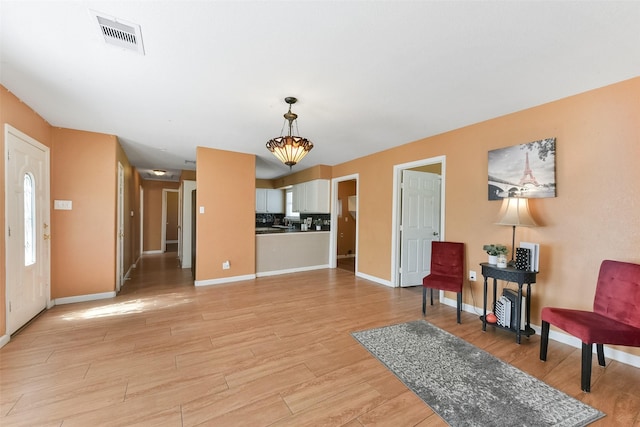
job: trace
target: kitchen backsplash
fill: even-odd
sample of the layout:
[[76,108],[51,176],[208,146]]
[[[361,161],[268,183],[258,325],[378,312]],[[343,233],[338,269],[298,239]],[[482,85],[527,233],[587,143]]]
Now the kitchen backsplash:
[[[330,226],[330,214],[320,214],[300,213],[300,220],[293,220],[292,222],[296,228],[300,228],[300,223],[308,218],[312,218],[311,223],[314,225],[321,224],[323,230],[329,230]],[[270,227],[276,225],[284,225],[285,214],[274,214],[256,213],[256,227]]]

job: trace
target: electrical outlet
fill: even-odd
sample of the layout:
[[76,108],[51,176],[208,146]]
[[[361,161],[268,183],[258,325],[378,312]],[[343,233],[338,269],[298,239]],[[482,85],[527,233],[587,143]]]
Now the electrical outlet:
[[228,260],[222,263],[222,268],[223,270],[230,269],[230,264]]
[[477,280],[476,275],[476,271],[470,270],[469,273],[469,280],[471,281],[475,281]]

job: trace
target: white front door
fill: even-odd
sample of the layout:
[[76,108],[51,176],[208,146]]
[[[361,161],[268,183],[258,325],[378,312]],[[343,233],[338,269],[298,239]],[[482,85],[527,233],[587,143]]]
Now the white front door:
[[400,285],[404,287],[421,285],[423,277],[430,273],[431,245],[432,240],[440,240],[440,203],[441,179],[439,175],[423,172],[404,170],[402,174],[401,231],[401,275]]
[[7,221],[6,256],[6,291],[7,335],[12,334],[47,307],[50,297],[50,248],[49,241],[51,233],[49,225],[50,212],[49,203],[49,148],[10,126],[5,124],[6,165],[6,203]]

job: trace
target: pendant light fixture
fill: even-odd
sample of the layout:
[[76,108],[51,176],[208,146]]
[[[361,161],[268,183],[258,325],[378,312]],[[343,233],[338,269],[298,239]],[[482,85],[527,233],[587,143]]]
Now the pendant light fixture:
[[[305,138],[298,136],[294,136],[292,132],[293,122],[297,120],[298,115],[291,111],[291,105],[297,102],[296,97],[288,97],[284,99],[289,106],[289,111],[283,115],[288,124],[289,131],[287,135],[274,138],[269,140],[266,144],[267,149],[273,153],[278,159],[290,168],[301,160],[313,147],[313,143]],[[299,132],[297,128],[297,121],[296,124],[296,131]]]

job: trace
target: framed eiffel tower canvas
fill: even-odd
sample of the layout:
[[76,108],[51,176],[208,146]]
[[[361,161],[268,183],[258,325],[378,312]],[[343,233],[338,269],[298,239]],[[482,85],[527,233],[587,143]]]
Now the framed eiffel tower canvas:
[[555,161],[556,145],[556,138],[548,138],[534,141],[509,147],[492,150],[488,152],[488,200],[500,200],[507,197],[540,198],[556,197]]

